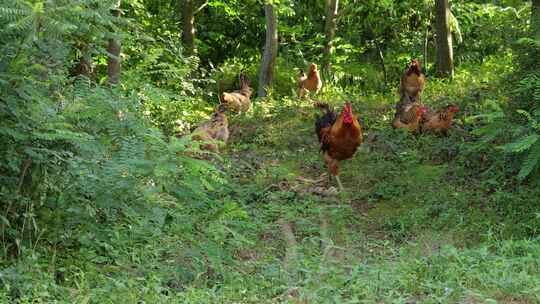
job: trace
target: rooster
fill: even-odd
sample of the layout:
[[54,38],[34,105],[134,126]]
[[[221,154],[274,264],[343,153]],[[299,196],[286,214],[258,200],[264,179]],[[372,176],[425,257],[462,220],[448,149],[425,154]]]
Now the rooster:
[[298,94],[299,98],[303,98],[306,95],[307,91],[314,92],[318,94],[322,87],[322,81],[316,64],[313,62],[310,66],[310,70],[307,76],[302,69],[300,73],[298,79],[298,85],[299,89]]
[[223,105],[220,105],[217,110],[212,116],[210,120],[205,122],[195,129],[192,134],[192,140],[204,142],[201,146],[201,149],[217,153],[219,152],[218,145],[217,141],[222,141],[225,145],[229,137],[228,123],[228,119],[224,113],[226,109]]
[[236,112],[246,112],[249,108],[251,104],[251,100],[250,99],[253,91],[250,85],[250,81],[247,76],[241,74],[239,77],[240,89],[232,92],[223,92],[220,96],[220,102],[225,105],[230,109]]
[[326,164],[331,174],[335,176],[340,190],[344,190],[338,175],[339,161],[351,158],[355,153],[358,147],[363,142],[363,137],[361,125],[353,114],[352,107],[350,102],[346,102],[342,112],[338,115],[329,108],[328,104],[323,104],[319,103],[315,105],[320,108],[323,114],[322,116],[318,116],[315,123],[315,128],[320,144],[320,148],[323,153]]
[[408,99],[403,99],[403,96],[407,97],[410,102],[420,102],[420,96],[424,88],[425,84],[425,77],[421,69],[421,63],[416,59],[412,59],[411,62],[401,78],[399,92],[400,97],[403,101]]
[[449,105],[436,112],[432,112],[424,113],[423,115],[421,127],[422,131],[433,132],[431,133],[439,134],[448,135],[449,131],[452,127],[453,118],[455,114],[459,111],[459,107],[455,105]]
[[413,103],[403,107],[403,111],[399,112],[396,112],[394,119],[392,124],[394,128],[404,128],[409,130],[410,132],[415,133],[418,131],[420,123],[424,114],[426,113],[427,109],[422,105],[418,103]]

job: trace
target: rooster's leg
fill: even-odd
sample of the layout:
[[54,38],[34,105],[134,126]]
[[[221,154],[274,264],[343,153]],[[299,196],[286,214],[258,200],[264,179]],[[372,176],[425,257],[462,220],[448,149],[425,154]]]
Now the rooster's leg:
[[344,189],[339,177],[339,175],[335,175],[336,181],[337,181],[340,192],[342,192]]
[[331,175],[329,171],[326,178],[326,183],[328,188],[329,187],[331,183]]
[[299,90],[298,95],[299,99],[303,99],[305,94],[305,90],[302,86]]
[[341,192],[343,189],[343,187],[339,178],[338,174],[339,172],[338,161],[329,156],[326,152],[325,155],[325,159],[330,175],[329,173],[329,177],[331,176],[335,176],[335,177]]

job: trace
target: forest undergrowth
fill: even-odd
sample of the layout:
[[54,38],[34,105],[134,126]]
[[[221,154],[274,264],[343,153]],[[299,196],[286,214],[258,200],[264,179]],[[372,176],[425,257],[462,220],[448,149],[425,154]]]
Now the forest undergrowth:
[[[411,303],[540,303],[540,0],[505,0],[315,1],[201,0],[0,0],[0,299],[0,303],[242,303]],[[341,192],[334,178],[329,177],[314,125],[320,110],[313,104],[323,102],[340,111],[348,100],[363,129],[364,140],[353,157],[340,163]],[[449,136],[410,133],[392,128],[395,113],[403,124],[423,114],[423,131],[435,128],[433,119],[448,122]],[[230,132],[229,141],[214,145],[197,141],[205,136],[224,140]],[[447,112],[432,116],[424,107],[435,110],[451,104]],[[301,100],[297,95],[322,88],[321,92]],[[423,103],[400,108],[407,99]],[[356,136],[342,152],[356,145]],[[354,122],[347,105],[346,118]]]
[[[99,196],[92,210],[67,210],[70,215],[92,213],[93,224],[75,224],[55,242],[45,230],[31,247],[23,247],[18,260],[2,270],[0,299],[6,303],[16,300],[20,303],[301,303],[538,303],[540,292],[540,242],[537,238],[540,216],[539,190],[535,185],[512,180],[499,184],[509,157],[474,134],[482,125],[482,117],[474,114],[489,112],[505,96],[504,85],[497,85],[510,71],[505,71],[509,58],[493,58],[474,68],[459,70],[453,82],[430,80],[423,98],[424,103],[435,108],[452,102],[461,107],[454,130],[448,138],[426,135],[413,136],[390,127],[396,95],[364,92],[355,87],[346,90],[329,83],[320,95],[301,100],[295,97],[271,97],[265,100],[257,99],[249,112],[230,116],[231,141],[221,155],[205,155],[210,162],[180,156],[188,143],[185,138],[169,137],[170,142],[151,131],[133,131],[127,122],[123,132],[145,135],[144,143],[118,135],[122,139],[106,158],[127,164],[125,168],[113,166],[96,177],[95,185],[115,184],[110,193],[121,201],[132,200],[122,211],[99,205]],[[315,100],[326,101],[339,108],[344,100],[351,101],[364,129],[365,141],[353,159],[343,162],[340,173],[346,190],[339,194],[333,179],[329,181],[314,131],[314,119],[318,112],[313,106]],[[194,176],[204,176],[199,185],[172,178],[182,168]],[[191,192],[178,189],[179,185],[190,187]]]

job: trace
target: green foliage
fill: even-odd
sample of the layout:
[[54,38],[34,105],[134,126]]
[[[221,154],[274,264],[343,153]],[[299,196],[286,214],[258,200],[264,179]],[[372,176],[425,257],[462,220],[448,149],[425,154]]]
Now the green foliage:
[[522,181],[538,168],[540,157],[540,112],[536,111],[533,115],[523,110],[518,112],[527,118],[528,124],[524,127],[516,128],[517,132],[514,132],[516,140],[501,147],[506,153],[519,154],[525,154],[525,156],[518,174],[518,179]]
[[[526,21],[528,17],[528,11],[522,6],[502,6],[492,3],[463,2],[454,4],[452,8],[462,30],[463,42],[457,45],[456,56],[459,61],[471,60],[482,61],[486,56],[502,52],[510,46],[515,43],[517,39],[525,34],[526,25]],[[498,35],[494,33],[504,33],[504,35]]]
[[[525,37],[529,10],[525,1],[452,1],[452,27],[456,44],[457,73],[452,82],[430,78],[433,59],[432,1],[341,1],[332,74],[326,76],[322,93],[312,99],[326,101],[339,108],[344,99],[351,100],[364,129],[366,139],[353,159],[341,162],[341,175],[346,191],[337,196],[329,189],[335,181],[326,182],[325,169],[313,131],[313,100],[296,99],[298,70],[321,59],[325,9],[323,1],[279,1],[280,52],[271,96],[263,102],[255,98],[248,113],[228,114],[231,139],[220,155],[200,151],[201,144],[183,136],[214,112],[219,91],[237,89],[238,73],[247,73],[255,88],[264,32],[264,17],[260,1],[209,1],[196,15],[198,56],[183,55],[178,1],[122,1],[122,17],[114,17],[110,11],[117,1],[80,0],[76,1],[0,0],[0,206],[0,267],[0,303],[289,303],[303,300],[315,303],[380,303],[539,302],[540,209],[537,173],[540,160],[540,81],[537,40]],[[410,57],[423,57],[426,46],[428,82],[421,101],[433,109],[455,102],[460,107],[451,136],[411,135],[390,129],[399,78]],[[106,85],[107,43],[112,38],[122,41],[122,83],[114,87]],[[87,77],[76,72],[82,58],[89,59],[96,69]],[[291,245],[283,231],[283,223],[288,221],[296,244]],[[383,64],[388,75],[384,84]]]
[[[172,203],[209,202],[207,191],[223,185],[221,173],[205,162],[181,155],[189,151],[187,139],[168,139],[151,127],[143,117],[146,108],[152,103],[148,97],[158,96],[168,101],[185,98],[196,89],[184,86],[188,82],[179,80],[186,78],[193,68],[188,59],[175,58],[176,65],[166,63],[157,64],[156,58],[171,51],[155,49],[133,67],[132,74],[126,73],[129,86],[113,89],[99,86],[86,79],[72,79],[67,76],[78,45],[72,42],[76,22],[83,24],[101,14],[107,15],[111,3],[86,1],[68,4],[61,2],[48,5],[19,1],[3,3],[0,22],[4,24],[2,68],[0,75],[2,95],[0,107],[2,120],[0,131],[3,160],[0,166],[2,185],[0,193],[5,208],[2,214],[2,248],[4,257],[16,257],[44,242],[53,246],[60,244],[68,247],[84,245],[84,236],[90,233],[105,236],[102,225],[106,226],[119,220],[133,221],[143,215],[155,212],[154,205],[162,208]],[[110,24],[106,17],[91,31],[82,33],[94,39],[94,31],[100,30],[106,33]],[[173,78],[180,82],[166,82],[161,90],[159,79]],[[175,93],[171,91],[180,87],[185,90]]]
[[513,95],[504,115],[501,108],[498,111],[497,119],[491,124],[491,129],[485,135],[485,141],[491,141],[505,129],[510,138],[509,142],[502,146],[503,152],[518,155],[522,158],[517,179],[523,181],[537,171],[538,165],[540,161],[540,143],[538,140],[540,137],[540,75],[538,72],[539,63],[538,41],[530,38],[523,38],[519,40],[519,48],[516,53],[517,60],[521,65],[513,77],[520,82],[512,89]]

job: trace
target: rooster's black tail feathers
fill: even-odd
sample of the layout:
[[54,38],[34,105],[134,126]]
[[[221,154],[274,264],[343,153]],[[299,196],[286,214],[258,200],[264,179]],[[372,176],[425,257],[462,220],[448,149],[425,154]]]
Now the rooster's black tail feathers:
[[321,141],[322,137],[323,130],[330,127],[334,124],[337,119],[337,114],[330,108],[328,104],[319,102],[315,104],[316,105],[314,106],[320,108],[322,113],[322,116],[318,116],[316,117],[315,126],[315,130],[317,134],[319,141]]

